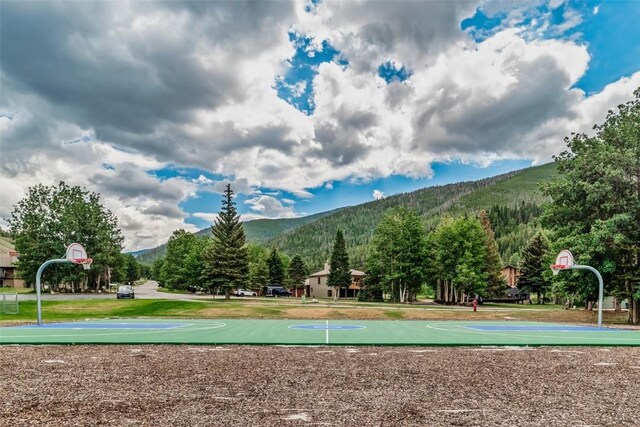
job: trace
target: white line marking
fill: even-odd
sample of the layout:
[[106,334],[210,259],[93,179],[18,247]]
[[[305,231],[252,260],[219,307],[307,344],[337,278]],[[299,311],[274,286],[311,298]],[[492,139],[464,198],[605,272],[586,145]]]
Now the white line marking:
[[326,320],[326,342],[324,343],[329,344],[329,322],[330,321]]

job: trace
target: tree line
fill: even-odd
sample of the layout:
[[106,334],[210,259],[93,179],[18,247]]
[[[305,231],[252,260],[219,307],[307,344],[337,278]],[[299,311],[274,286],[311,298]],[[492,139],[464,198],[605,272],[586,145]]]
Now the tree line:
[[49,285],[52,290],[57,291],[62,287],[73,291],[96,290],[106,287],[109,282],[133,282],[146,273],[144,266],[140,265],[132,255],[122,253],[123,236],[117,225],[117,218],[100,203],[100,195],[77,186],[71,186],[62,181],[57,185],[50,186],[38,185],[29,188],[26,195],[13,208],[11,217],[7,219],[9,226],[8,234],[12,239],[16,250],[19,254],[16,265],[20,276],[28,286],[33,286],[38,268],[45,260],[63,257],[67,246],[74,242],[82,244],[93,261],[91,269],[85,270],[76,265],[58,264],[45,270],[42,277],[42,282]]

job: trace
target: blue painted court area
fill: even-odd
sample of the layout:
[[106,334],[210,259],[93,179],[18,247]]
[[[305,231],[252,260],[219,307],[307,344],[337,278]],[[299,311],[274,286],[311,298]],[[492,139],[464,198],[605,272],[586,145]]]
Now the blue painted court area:
[[34,328],[57,329],[70,329],[74,330],[95,329],[101,330],[122,329],[130,330],[131,329],[149,329],[156,330],[171,329],[189,326],[189,323],[134,323],[130,322],[126,323],[96,323],[75,322],[71,323],[52,323],[40,325],[33,325],[21,326],[18,328]]
[[596,327],[567,325],[546,325],[542,324],[528,325],[519,325],[500,324],[496,325],[475,325],[465,326],[466,328],[481,331],[494,331],[498,332],[505,331],[527,331],[531,332],[540,331],[569,332],[593,332],[612,331],[621,331],[620,329],[606,328],[600,329]]

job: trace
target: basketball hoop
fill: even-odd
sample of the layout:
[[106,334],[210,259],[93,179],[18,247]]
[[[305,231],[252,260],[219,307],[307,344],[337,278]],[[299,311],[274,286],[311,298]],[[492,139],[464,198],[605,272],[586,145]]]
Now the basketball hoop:
[[561,270],[567,269],[568,267],[567,265],[559,264],[554,264],[550,266],[550,267],[555,277],[556,276],[557,276]]
[[72,262],[77,264],[81,264],[85,270],[89,270],[93,261],[93,259],[91,258],[80,258],[72,260]]
[[82,264],[83,268],[86,270],[90,269],[93,259],[87,257],[87,253],[85,249],[81,244],[77,243],[72,243],[67,247],[66,254],[66,259],[71,262],[77,264]]

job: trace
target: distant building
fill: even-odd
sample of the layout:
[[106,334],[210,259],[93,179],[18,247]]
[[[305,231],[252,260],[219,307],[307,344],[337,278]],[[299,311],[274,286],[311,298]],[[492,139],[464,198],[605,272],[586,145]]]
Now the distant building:
[[[328,277],[330,270],[329,264],[325,262],[324,269],[310,275],[308,281],[309,290],[311,297],[320,298],[333,298],[335,291],[333,287],[327,286]],[[365,274],[363,271],[353,270],[350,270],[352,279],[351,285],[347,288],[342,288],[341,291],[340,298],[355,298],[362,286]]]
[[15,266],[18,253],[12,249],[1,248],[0,251],[0,287],[24,288],[25,284],[24,280],[20,279],[17,274],[17,270]]
[[511,288],[517,287],[516,286],[517,279],[520,274],[518,268],[512,265],[506,265],[503,269],[503,270],[502,274],[506,281],[508,286]]

